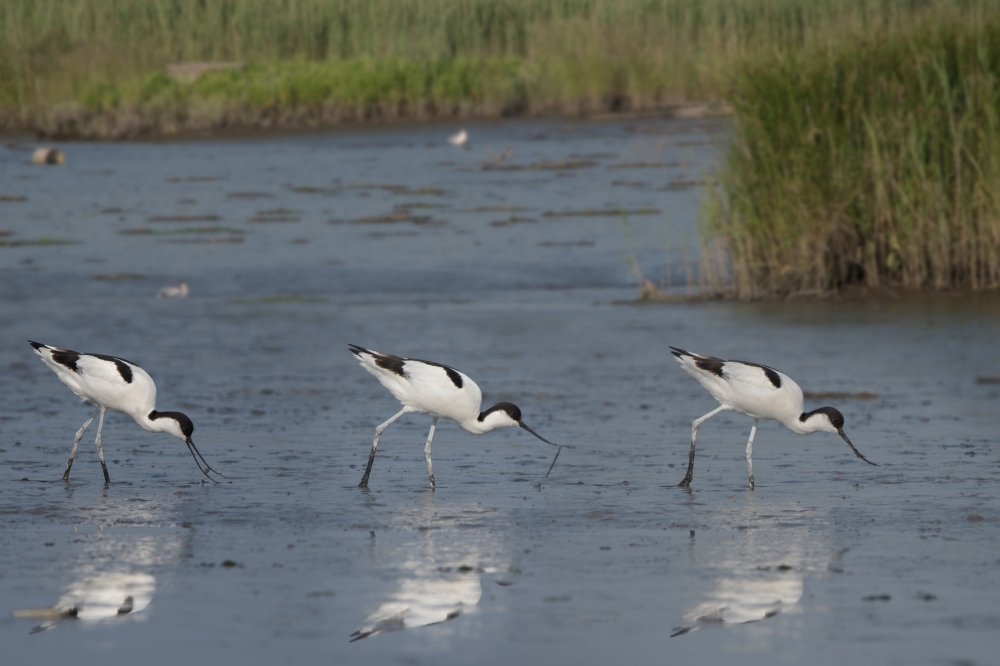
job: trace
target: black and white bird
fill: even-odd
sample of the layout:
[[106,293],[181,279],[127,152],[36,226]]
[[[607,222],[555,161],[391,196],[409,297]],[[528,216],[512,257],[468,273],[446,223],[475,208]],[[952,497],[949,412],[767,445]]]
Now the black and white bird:
[[558,447],[550,472],[564,445],[555,444],[543,438],[522,421],[520,409],[511,403],[501,402],[481,412],[482,393],[477,384],[466,375],[448,366],[434,362],[405,358],[373,351],[354,345],[349,345],[351,351],[364,369],[370,373],[404,405],[399,412],[377,427],[366,470],[358,487],[367,487],[380,435],[393,422],[407,413],[423,413],[433,417],[425,448],[430,487],[436,487],[431,458],[431,445],[438,418],[444,418],[456,421],[463,429],[474,434],[483,434],[503,427],[520,427],[547,444]]
[[671,347],[673,354],[682,367],[719,401],[719,407],[692,422],[692,436],[687,474],[679,485],[688,487],[692,481],[697,429],[703,422],[723,410],[735,411],[755,418],[746,449],[750,489],[754,487],[752,460],[752,447],[758,421],[763,418],[778,421],[795,433],[804,435],[816,432],[827,432],[839,434],[859,458],[875,466],[856,449],[844,432],[844,418],[839,411],[831,407],[824,407],[808,412],[803,411],[804,400],[801,388],[788,376],[770,367],[758,364],[700,355]]
[[96,407],[95,411],[77,432],[63,478],[68,480],[79,442],[94,418],[101,415],[95,441],[106,483],[111,483],[103,454],[102,433],[105,412],[109,410],[130,415],[144,430],[170,434],[185,442],[201,472],[211,479],[208,472],[217,472],[209,466],[195,446],[191,438],[194,427],[192,421],[184,414],[177,412],[160,412],[155,410],[156,388],[151,377],[139,366],[121,358],[99,354],[81,353],[29,341],[43,362],[54,371],[58,378],[85,402]]

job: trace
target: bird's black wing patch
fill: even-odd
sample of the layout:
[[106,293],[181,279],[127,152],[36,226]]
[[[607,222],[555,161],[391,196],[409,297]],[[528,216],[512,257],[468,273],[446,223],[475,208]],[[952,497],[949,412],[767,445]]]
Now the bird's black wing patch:
[[733,360],[733,362],[737,362],[745,365],[759,368],[763,370],[766,377],[776,389],[781,387],[781,378],[777,371],[772,368],[771,367],[755,363],[742,361],[737,361]]
[[405,359],[407,360],[411,360],[435,367],[439,367],[443,369],[456,388],[463,388],[463,379],[458,371],[451,367],[440,363],[416,359]]
[[52,359],[57,363],[79,374],[79,370],[77,366],[77,362],[81,355],[75,351],[56,349],[52,348]]
[[122,379],[127,383],[132,383],[133,379],[133,373],[129,364],[130,362],[119,358],[106,355],[88,353],[87,355],[115,364]]
[[404,369],[405,359],[397,356],[385,354],[378,354],[371,352],[377,366],[388,370],[400,376],[405,377]]
[[696,367],[711,373],[719,377],[723,377],[723,366],[726,362],[725,360],[713,357],[699,356],[693,356]]

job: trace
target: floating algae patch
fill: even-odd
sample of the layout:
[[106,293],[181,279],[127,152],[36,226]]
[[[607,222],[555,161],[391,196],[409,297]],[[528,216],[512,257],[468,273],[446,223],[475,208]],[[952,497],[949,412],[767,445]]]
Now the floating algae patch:
[[222,219],[219,215],[213,214],[206,214],[204,215],[181,215],[159,216],[152,216],[148,218],[148,222],[206,222],[219,221]]
[[121,228],[117,233],[125,235],[156,235],[163,236],[189,234],[230,234],[241,235],[244,233],[241,229],[226,227],[198,227],[164,230],[156,230],[146,227]]
[[339,187],[326,187],[304,186],[287,185],[289,190],[296,193],[309,194],[313,194],[336,195],[343,189]]
[[506,171],[539,170],[544,171],[549,170],[562,171],[576,169],[582,169],[597,166],[598,162],[591,160],[577,160],[549,161],[544,160],[528,165],[524,165],[488,162],[482,165],[481,169],[487,171]]
[[168,177],[164,180],[169,183],[194,182],[209,182],[222,180],[225,178],[221,176],[175,176],[173,177]]
[[0,240],[0,247],[16,247],[39,246],[49,246],[72,245],[80,244],[80,241],[75,241],[56,238],[41,238],[39,239]]
[[22,202],[27,201],[27,197],[20,195],[0,195],[0,202]]
[[157,242],[166,243],[189,244],[231,243],[243,243],[245,238],[241,235],[227,235],[223,236],[211,236],[191,237],[169,238],[162,238]]
[[352,222],[356,224],[377,224],[410,223],[419,225],[442,224],[445,222],[435,220],[429,216],[415,214],[407,210],[396,210],[392,212],[384,215],[361,217]]
[[92,276],[92,279],[102,281],[118,281],[146,279],[146,276],[142,274],[123,272],[118,272],[114,273],[99,273]]
[[492,221],[488,224],[495,227],[508,226],[512,224],[535,223],[537,222],[534,218],[514,216],[510,216],[508,219]]
[[607,168],[618,169],[633,169],[656,168],[665,168],[673,166],[677,166],[677,162],[651,161],[633,161],[629,162],[622,162],[609,164]]
[[395,207],[398,209],[442,209],[449,208],[450,204],[442,203],[416,202],[402,202]]
[[443,189],[432,187],[428,187],[412,188],[404,185],[394,184],[373,184],[361,183],[343,186],[344,190],[380,190],[389,192],[396,195],[410,195],[419,196],[423,195],[438,196],[445,196],[449,193]]
[[584,240],[579,241],[568,241],[564,242],[544,241],[539,243],[539,247],[583,247],[595,245],[594,241]]
[[704,181],[683,179],[679,179],[670,182],[659,188],[654,188],[658,191],[684,191],[692,188],[709,184],[709,181]]
[[520,206],[479,206],[474,208],[462,209],[458,209],[458,212],[519,212],[531,209]]
[[238,192],[231,192],[226,194],[226,198],[250,199],[271,198],[275,195],[266,192],[246,191],[240,191]]
[[14,233],[8,230],[0,230],[0,238],[12,236],[13,234]]
[[249,222],[256,223],[272,223],[299,222],[301,219],[301,212],[287,209],[272,209],[268,210],[259,211],[248,219]]
[[272,304],[295,303],[324,303],[324,299],[314,297],[291,294],[279,294],[247,299],[238,299],[232,302],[239,304]]
[[542,214],[546,217],[587,217],[610,216],[649,215],[658,214],[661,212],[658,208],[645,207],[644,208],[628,209],[622,208],[600,209],[592,209],[564,211],[547,211]]

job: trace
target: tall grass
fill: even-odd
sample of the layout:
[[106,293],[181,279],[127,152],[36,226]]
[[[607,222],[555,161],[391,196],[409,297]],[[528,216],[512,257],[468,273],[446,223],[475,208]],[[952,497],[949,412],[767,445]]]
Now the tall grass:
[[[944,5],[966,11],[997,3],[984,0],[213,0],[4,0],[0,5],[0,123],[30,125],[57,133],[119,136],[195,125],[323,123],[345,117],[508,114],[657,108],[686,100],[719,101],[726,92],[729,68],[740,59],[785,50],[820,47],[845,34],[868,34]],[[166,80],[161,74],[166,63],[194,60],[240,60],[250,64],[244,73],[215,74],[191,86]]]
[[[730,281],[737,295],[744,298],[786,294],[826,292],[853,283],[939,289],[954,287],[980,289],[1000,286],[1000,11],[976,16],[940,12],[917,23],[859,38],[847,38],[828,49],[810,49],[757,59],[740,67],[730,97],[737,119],[733,144],[718,188],[704,220],[716,262],[708,262],[717,285]],[[728,266],[717,261],[721,252],[728,258]]]

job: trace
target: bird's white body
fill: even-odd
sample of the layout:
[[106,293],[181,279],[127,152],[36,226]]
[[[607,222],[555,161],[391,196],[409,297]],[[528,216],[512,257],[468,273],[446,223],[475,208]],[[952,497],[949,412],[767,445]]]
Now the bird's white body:
[[698,366],[698,359],[709,358],[696,355],[682,355],[676,357],[682,368],[693,377],[727,409],[758,419],[768,419],[778,421],[797,434],[808,434],[820,431],[837,433],[830,420],[817,414],[802,422],[804,400],[803,393],[798,384],[785,374],[770,367],[736,361],[723,361],[718,373]]
[[468,141],[468,135],[467,130],[463,129],[456,133],[457,134],[452,135],[447,138],[448,142],[457,147],[465,147]]
[[673,354],[684,370],[693,377],[719,401],[720,407],[692,422],[692,436],[688,470],[680,486],[689,486],[692,479],[697,430],[701,423],[724,409],[734,411],[755,418],[746,449],[750,488],[754,487],[752,463],[752,447],[758,421],[762,419],[776,420],[797,434],[810,434],[816,432],[838,433],[848,444],[857,456],[874,465],[859,453],[843,431],[844,419],[841,413],[831,407],[823,407],[808,413],[803,411],[804,397],[801,388],[788,376],[770,367],[753,363],[723,359],[692,353],[672,347]]
[[519,408],[512,404],[503,402],[481,412],[482,394],[480,388],[471,378],[449,366],[433,362],[400,357],[350,345],[350,349],[362,367],[378,379],[380,383],[402,403],[403,409],[377,428],[367,467],[360,486],[366,488],[380,435],[388,425],[406,413],[423,413],[434,417],[425,447],[425,452],[431,489],[435,487],[431,456],[431,444],[438,417],[453,420],[470,433],[483,434],[502,427],[521,427],[547,443],[558,446],[544,439],[523,423]]
[[[379,365],[376,359],[388,357],[377,352],[356,354],[361,366],[375,377],[395,397],[402,403],[405,413],[421,413],[455,421],[464,429],[474,434],[483,434],[493,429],[477,419],[481,415],[482,392],[478,385],[465,374],[450,367],[412,359],[404,359],[403,375]],[[508,420],[505,412],[499,412],[495,418],[499,420]],[[512,427],[518,424],[508,423]]]
[[162,288],[157,294],[157,298],[186,298],[189,294],[189,287],[185,280],[176,285],[168,285]]
[[112,411],[129,415],[144,429],[150,432],[164,432],[185,441],[194,457],[197,450],[191,440],[193,425],[188,417],[178,412],[157,412],[155,408],[156,398],[156,387],[151,377],[138,365],[121,358],[99,354],[80,353],[31,341],[35,352],[66,386],[84,401],[96,407],[94,414],[78,431],[63,479],[67,481],[80,439],[92,420],[100,414],[100,420],[96,442],[106,482],[109,478],[103,455],[101,437],[105,411]]
[[[147,415],[155,410],[156,387],[151,377],[140,367],[123,359],[108,357],[100,357],[90,354],[79,354],[71,361],[75,368],[70,367],[68,358],[63,356],[63,362],[55,361],[54,354],[75,354],[55,347],[41,346],[35,350],[41,359],[72,392],[89,404],[103,406],[109,411],[127,414],[146,430],[153,431]],[[127,369],[123,375],[118,364],[124,364]],[[130,374],[130,381],[125,380]]]

